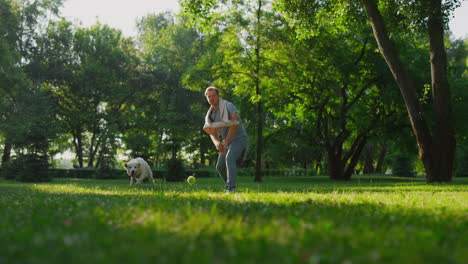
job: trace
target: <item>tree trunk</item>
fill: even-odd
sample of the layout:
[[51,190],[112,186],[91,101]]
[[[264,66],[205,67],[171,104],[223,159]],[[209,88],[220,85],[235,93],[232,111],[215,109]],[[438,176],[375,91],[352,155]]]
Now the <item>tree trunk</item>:
[[344,177],[344,172],[345,168],[344,167],[345,165],[343,161],[336,155],[335,154],[333,149],[329,149],[328,151],[329,171],[330,179],[335,180],[345,180]]
[[261,182],[262,180],[262,175],[261,177],[262,169],[262,162],[263,140],[263,124],[262,111],[262,107],[260,102],[258,102],[257,105],[257,119],[258,117],[257,124],[257,141],[256,156],[255,173],[255,177],[254,181],[257,182]]
[[4,149],[2,157],[2,166],[7,163],[10,159],[11,155],[12,144],[8,143],[5,143]]
[[83,168],[83,148],[82,143],[81,132],[79,131],[75,131],[77,132],[73,133],[73,142],[75,149],[76,154],[78,159],[78,164],[79,168]]
[[[262,180],[261,172],[262,166],[263,137],[263,117],[262,104],[260,99],[256,104],[257,116],[257,143],[256,156],[255,173],[255,177],[254,182],[261,182]],[[261,35],[260,28],[261,16],[262,4],[262,0],[259,0],[256,15],[257,21],[256,44],[255,51],[256,57],[255,55],[256,60],[255,73],[255,80],[256,96],[260,98],[261,93],[260,88],[260,33]]]
[[382,173],[383,165],[387,151],[388,147],[386,143],[383,143],[381,147],[380,153],[379,154],[379,158],[375,169],[375,173]]
[[373,150],[373,144],[370,142],[368,142],[365,147],[364,160],[364,166],[363,173],[366,174],[370,174],[375,172],[374,163],[373,165],[374,161],[372,156]]
[[[344,180],[351,180],[351,177],[359,160],[359,158],[365,145],[366,145],[367,139],[366,133],[361,133],[355,141],[354,143],[353,141],[353,146],[356,144],[356,148],[352,147],[349,151],[351,155],[350,160],[343,176]],[[347,160],[345,160],[346,164]]]
[[365,5],[372,28],[374,36],[378,44],[379,48],[397,83],[405,103],[411,124],[418,145],[420,157],[422,159],[426,173],[426,182],[433,178],[434,159],[432,151],[433,149],[432,138],[420,104],[416,89],[414,86],[413,81],[403,62],[399,59],[398,55],[389,37],[384,24],[383,19],[377,7],[375,0],[363,0]]
[[444,29],[441,0],[431,0],[430,3],[428,26],[430,41],[430,47],[431,53],[430,57],[433,99],[434,103],[435,125],[436,123],[435,132],[434,149],[433,153],[435,162],[433,169],[433,173],[427,179],[428,182],[441,181],[451,181],[453,168],[456,144],[454,124],[454,120],[452,111],[450,90],[447,78],[447,61],[444,43]]
[[[94,167],[94,162],[98,153],[99,149],[102,144],[102,143],[104,140],[105,134],[102,133],[99,135],[96,128],[95,128],[93,132],[92,139],[91,139],[89,156],[88,163],[87,167]],[[98,166],[96,163],[96,167]]]

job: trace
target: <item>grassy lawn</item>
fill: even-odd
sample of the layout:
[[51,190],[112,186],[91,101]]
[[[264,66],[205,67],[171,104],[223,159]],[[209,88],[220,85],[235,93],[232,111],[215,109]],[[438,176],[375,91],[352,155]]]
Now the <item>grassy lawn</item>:
[[427,185],[422,178],[413,179],[377,176],[369,177],[354,177],[352,182],[333,182],[324,177],[265,178],[262,184],[253,183],[251,178],[243,177],[239,179],[239,192],[232,194],[224,195],[221,180],[213,178],[200,178],[193,187],[185,183],[168,183],[158,180],[156,189],[149,184],[130,187],[127,180],[103,180],[57,179],[50,183],[21,183],[0,179],[0,263],[251,263],[468,263],[468,178],[455,180],[452,184],[439,184]]

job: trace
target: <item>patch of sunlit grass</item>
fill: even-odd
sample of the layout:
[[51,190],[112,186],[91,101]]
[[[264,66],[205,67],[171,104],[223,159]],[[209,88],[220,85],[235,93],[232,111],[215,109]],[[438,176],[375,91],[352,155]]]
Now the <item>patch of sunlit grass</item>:
[[150,184],[129,187],[127,181],[117,180],[100,181],[94,180],[56,179],[52,183],[26,184],[0,180],[0,263],[56,263],[71,262],[114,263],[118,262],[197,263],[390,263],[462,263],[467,258],[468,216],[468,188],[464,180],[448,184],[426,184],[420,179],[413,180],[375,176],[359,178],[347,183],[332,182],[323,177],[265,178],[264,184],[253,183],[250,178],[239,178],[239,192],[225,195],[219,179],[200,179],[192,186],[185,183],[165,183],[158,179],[155,188]]

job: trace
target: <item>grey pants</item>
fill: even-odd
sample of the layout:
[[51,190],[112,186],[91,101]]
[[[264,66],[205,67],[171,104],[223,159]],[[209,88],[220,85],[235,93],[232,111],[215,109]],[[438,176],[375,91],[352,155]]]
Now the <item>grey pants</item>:
[[216,166],[216,168],[220,176],[223,180],[225,184],[227,190],[235,190],[236,186],[237,167],[236,162],[238,160],[246,146],[247,142],[247,137],[242,137],[233,140],[227,150],[225,154],[219,154]]

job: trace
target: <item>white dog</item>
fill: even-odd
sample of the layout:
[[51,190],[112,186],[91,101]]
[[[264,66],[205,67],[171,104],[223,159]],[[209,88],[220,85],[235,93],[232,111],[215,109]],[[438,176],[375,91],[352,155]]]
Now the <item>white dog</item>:
[[124,164],[125,167],[127,171],[127,173],[130,177],[130,186],[132,186],[135,179],[136,183],[137,184],[141,184],[144,179],[149,177],[154,185],[155,185],[155,181],[154,180],[152,171],[150,167],[147,162],[143,159],[138,157]]

